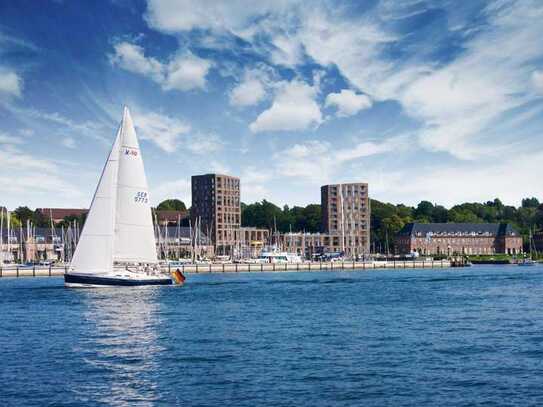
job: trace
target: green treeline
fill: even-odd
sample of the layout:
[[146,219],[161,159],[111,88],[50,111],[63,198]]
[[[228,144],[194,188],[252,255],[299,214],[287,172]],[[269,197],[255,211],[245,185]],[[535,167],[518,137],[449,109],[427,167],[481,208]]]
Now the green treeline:
[[304,207],[294,206],[291,208],[286,205],[281,208],[266,200],[250,204],[241,203],[241,214],[242,226],[251,226],[273,230],[276,229],[281,232],[298,231],[313,232],[317,232],[321,231],[321,206],[318,204],[311,204]]

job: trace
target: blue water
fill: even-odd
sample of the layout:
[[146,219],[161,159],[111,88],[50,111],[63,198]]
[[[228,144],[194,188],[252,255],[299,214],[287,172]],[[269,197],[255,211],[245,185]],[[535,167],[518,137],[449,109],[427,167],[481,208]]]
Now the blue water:
[[82,290],[65,289],[60,278],[0,279],[0,406],[182,405],[187,406],[400,406],[543,405],[543,267],[477,266],[467,269],[189,275],[187,286]]

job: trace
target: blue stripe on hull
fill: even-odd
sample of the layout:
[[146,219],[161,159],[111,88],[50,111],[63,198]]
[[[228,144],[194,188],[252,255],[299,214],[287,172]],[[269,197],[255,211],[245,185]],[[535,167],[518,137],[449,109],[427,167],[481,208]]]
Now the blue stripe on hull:
[[132,286],[155,285],[171,285],[173,280],[169,279],[163,279],[135,280],[117,278],[99,277],[79,275],[69,274],[65,274],[64,277],[65,283],[80,284],[94,285],[113,286]]

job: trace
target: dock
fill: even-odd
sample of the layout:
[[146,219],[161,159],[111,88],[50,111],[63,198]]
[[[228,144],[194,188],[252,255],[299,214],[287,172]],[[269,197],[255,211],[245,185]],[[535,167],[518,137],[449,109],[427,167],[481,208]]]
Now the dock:
[[[441,260],[431,261],[427,260],[421,261],[405,261],[377,261],[367,262],[347,261],[325,262],[283,263],[216,263],[186,264],[175,268],[166,265],[162,267],[163,272],[168,273],[178,268],[184,273],[203,273],[276,272],[321,271],[332,271],[351,270],[356,271],[394,269],[446,268],[451,267],[451,262],[447,260]],[[68,269],[67,266],[35,266],[31,267],[19,266],[12,266],[8,267],[0,267],[0,277],[42,277],[63,276]]]

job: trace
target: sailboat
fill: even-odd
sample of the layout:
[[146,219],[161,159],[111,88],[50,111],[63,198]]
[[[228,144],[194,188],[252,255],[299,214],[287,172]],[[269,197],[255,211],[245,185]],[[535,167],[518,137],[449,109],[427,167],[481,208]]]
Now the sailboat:
[[65,275],[65,285],[69,287],[120,286],[157,285],[172,285],[172,279],[159,271],[148,189],[141,152],[129,110],[125,106],[122,120],[96,189],[89,211],[68,271]]
[[534,255],[535,250],[534,245],[533,237],[531,228],[530,227],[529,236],[530,254],[530,258],[523,258],[521,262],[517,263],[520,266],[535,266],[537,262],[533,259]]

